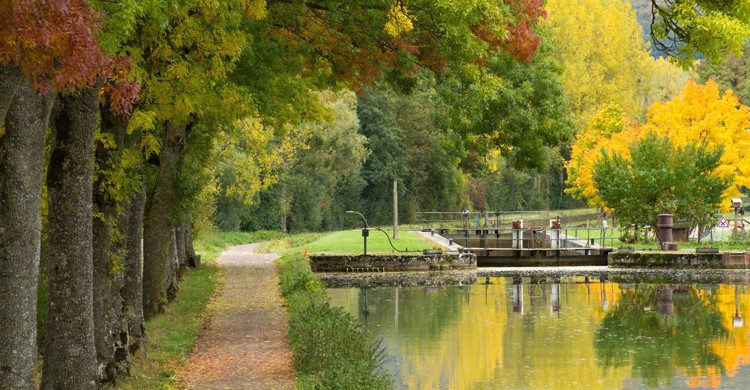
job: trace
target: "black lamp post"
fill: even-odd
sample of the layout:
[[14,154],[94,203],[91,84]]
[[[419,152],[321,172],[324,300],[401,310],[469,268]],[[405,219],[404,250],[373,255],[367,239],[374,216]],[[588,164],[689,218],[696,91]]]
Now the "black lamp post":
[[362,229],[362,234],[364,246],[364,255],[368,254],[367,253],[367,238],[369,235],[369,227],[366,218],[360,212],[354,211],[348,210],[350,211],[346,211],[346,214],[354,215],[358,215],[363,221],[364,222],[364,226]]

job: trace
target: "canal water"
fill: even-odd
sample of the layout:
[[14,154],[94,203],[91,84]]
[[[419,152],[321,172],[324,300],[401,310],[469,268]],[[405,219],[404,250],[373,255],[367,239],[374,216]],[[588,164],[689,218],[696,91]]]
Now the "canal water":
[[619,283],[579,277],[566,277],[553,282],[518,278],[494,277],[474,285],[427,287],[332,288],[328,290],[332,302],[352,314],[375,338],[382,338],[388,357],[383,367],[390,372],[397,388],[428,389],[526,388],[530,389],[707,388],[750,389],[750,287],[746,284],[677,284]]

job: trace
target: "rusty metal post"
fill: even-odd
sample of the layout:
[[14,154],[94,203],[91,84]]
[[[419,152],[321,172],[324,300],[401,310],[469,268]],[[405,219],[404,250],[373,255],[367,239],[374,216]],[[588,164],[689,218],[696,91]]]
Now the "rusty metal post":
[[662,249],[666,249],[667,243],[673,242],[673,214],[658,214],[657,217],[657,226],[659,238],[661,242]]
[[513,222],[512,237],[512,249],[523,249],[523,224],[522,220]]

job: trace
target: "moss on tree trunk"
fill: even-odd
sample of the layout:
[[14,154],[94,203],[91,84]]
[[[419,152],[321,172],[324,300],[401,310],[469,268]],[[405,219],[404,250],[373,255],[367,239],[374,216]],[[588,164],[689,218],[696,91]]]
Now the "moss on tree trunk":
[[54,120],[55,136],[47,174],[47,186],[49,197],[48,223],[49,227],[48,302],[46,337],[43,354],[44,358],[42,388],[51,389],[67,388],[72,389],[96,388],[96,352],[94,336],[93,302],[92,193],[94,162],[94,135],[99,113],[97,89],[87,88],[77,93],[60,96],[57,103],[58,107]]
[[178,203],[177,173],[185,149],[186,137],[186,126],[167,122],[165,128],[165,142],[159,156],[152,188],[149,190],[144,214],[143,307],[145,317],[150,318],[163,311],[169,300],[169,296],[176,286],[176,267],[173,263],[176,255],[176,242],[173,230],[173,222]]
[[5,134],[0,137],[0,389],[33,388],[37,353],[36,333],[37,300],[41,231],[41,199],[44,164],[44,141],[52,99],[43,97],[28,86],[24,85],[17,89],[14,100],[10,103],[5,125]]
[[120,376],[127,374],[130,364],[130,354],[128,350],[128,324],[124,315],[122,290],[124,285],[123,249],[125,249],[120,234],[125,227],[128,217],[121,211],[126,209],[125,205],[118,205],[118,197],[112,193],[106,172],[116,172],[121,163],[121,155],[125,141],[127,122],[122,117],[112,114],[107,106],[100,106],[101,134],[109,136],[114,142],[114,146],[101,143],[96,144],[96,165],[99,171],[93,188],[93,207],[94,213],[93,224],[94,314],[94,330],[97,352],[97,370],[99,381],[113,383]]

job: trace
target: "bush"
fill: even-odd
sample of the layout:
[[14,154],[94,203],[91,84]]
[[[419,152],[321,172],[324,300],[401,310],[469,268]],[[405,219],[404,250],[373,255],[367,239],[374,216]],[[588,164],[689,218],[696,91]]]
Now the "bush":
[[330,305],[325,299],[325,286],[310,270],[308,258],[298,253],[283,257],[279,261],[279,268],[282,294],[287,302],[290,316],[289,333],[298,379],[298,388],[307,388],[385,389],[392,387],[391,378],[381,367],[385,358],[385,351],[380,342],[371,340],[356,319],[342,309]]

